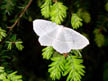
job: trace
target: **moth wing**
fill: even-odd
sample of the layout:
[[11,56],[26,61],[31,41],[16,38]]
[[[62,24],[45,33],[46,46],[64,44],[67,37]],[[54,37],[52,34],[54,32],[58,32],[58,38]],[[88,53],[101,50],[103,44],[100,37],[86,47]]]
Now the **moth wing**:
[[52,46],[52,44],[55,39],[58,32],[58,28],[53,30],[49,32],[48,32],[45,34],[39,37],[39,43],[43,46]]
[[77,49],[75,50],[80,49],[82,49],[89,44],[89,43],[88,39],[79,33],[69,28],[64,27],[60,30],[59,31],[59,32],[56,37],[55,41],[54,41],[52,46],[54,47],[54,50],[55,48],[58,52],[62,53],[66,53],[70,51],[72,50],[70,49]]
[[33,29],[38,36],[41,36],[48,33],[48,32],[53,31],[56,27],[57,29],[56,24],[57,23],[52,23],[51,21],[39,19],[37,19],[33,21]]

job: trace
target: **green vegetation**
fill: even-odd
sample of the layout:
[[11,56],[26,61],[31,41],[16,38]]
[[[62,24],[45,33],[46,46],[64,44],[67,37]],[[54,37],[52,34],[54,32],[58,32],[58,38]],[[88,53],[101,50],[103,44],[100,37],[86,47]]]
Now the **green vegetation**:
[[[103,0],[105,1],[99,0],[100,1],[88,0],[1,0],[0,3],[0,67],[0,80],[3,81],[51,81],[55,80],[60,81],[92,81],[96,79],[96,81],[101,80],[99,81],[105,80],[103,81],[107,81],[108,67],[106,64],[108,63],[107,57],[108,57],[107,53],[108,43],[108,0]],[[74,29],[87,37],[90,41],[90,45],[82,50],[72,50],[67,54],[61,54],[55,51],[53,47],[49,46],[50,47],[41,47],[38,42],[36,36],[33,31],[32,28],[32,21],[35,19],[44,19],[49,20],[56,23],[56,24],[60,24],[70,28]]]

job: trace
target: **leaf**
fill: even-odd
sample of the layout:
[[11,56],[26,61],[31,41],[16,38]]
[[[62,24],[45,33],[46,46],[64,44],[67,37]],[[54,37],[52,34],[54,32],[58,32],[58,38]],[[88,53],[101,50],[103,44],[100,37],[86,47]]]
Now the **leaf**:
[[7,45],[8,45],[7,48],[9,50],[11,50],[13,45],[15,45],[18,50],[20,51],[25,47],[21,44],[24,42],[20,41],[17,41],[16,36],[17,35],[12,35],[12,36],[9,41],[6,41]]
[[49,65],[50,69],[49,67],[48,72],[50,72],[50,77],[54,80],[58,79],[58,81],[61,77],[63,73],[64,69],[65,60],[64,56],[57,56],[59,57],[54,57],[50,60],[52,60],[52,63]]
[[103,74],[103,81],[107,81],[108,79],[108,74],[107,76],[108,72],[108,62],[106,62],[104,63]]
[[15,42],[15,44],[18,50],[20,51],[25,47],[21,44],[24,42],[20,41],[16,41],[18,42]]
[[64,3],[58,2],[57,2],[54,4],[53,5],[51,8],[51,20],[57,24],[61,24],[62,21],[63,23],[63,21],[66,16],[67,7],[62,4]]
[[17,72],[13,72],[13,73],[8,74],[8,76],[7,76],[9,80],[16,81],[14,80],[21,81],[22,81],[22,76],[20,75],[16,75]]
[[2,3],[1,9],[3,9],[5,13],[6,14],[11,15],[11,13],[12,13],[14,9],[16,4],[16,0],[4,0]]
[[15,34],[11,36],[13,37],[10,38],[10,41],[15,42],[16,40],[16,35]]
[[95,37],[94,41],[95,41],[98,47],[102,47],[103,46],[105,42],[105,38],[103,34],[98,30],[100,29],[95,29],[93,33],[94,33]]
[[52,2],[51,0],[43,0],[45,1],[43,5],[41,7],[41,13],[45,18],[49,18],[50,16],[50,10]]
[[5,72],[5,71],[4,67],[0,67],[0,80],[3,81],[22,81],[22,76],[20,75],[15,74],[18,72],[13,72],[9,74]]
[[81,16],[84,21],[84,22],[89,23],[91,20],[90,14],[86,11],[82,12],[81,11]]
[[71,52],[69,53],[76,55],[74,56],[78,56],[82,57],[82,56],[80,52],[80,50],[71,50]]
[[41,51],[44,52],[42,54],[44,59],[45,59],[49,60],[54,52],[54,49],[50,46],[45,48]]
[[4,31],[0,26],[0,40],[1,42],[3,38],[7,36],[5,29]]
[[105,9],[108,13],[108,1],[105,5]]
[[0,73],[4,72],[4,67],[1,67],[0,65]]
[[83,19],[85,23],[89,23],[91,21],[91,17],[89,12],[81,8],[79,8],[77,12],[77,15]]
[[98,47],[102,47],[104,45],[105,39],[103,34],[99,33],[100,34],[95,34],[95,39],[94,39]]
[[73,29],[76,29],[83,25],[82,21],[81,23],[82,20],[77,14],[73,13],[71,18],[71,22]]
[[7,45],[7,49],[10,50],[12,49],[12,42],[8,41],[6,41]]
[[80,76],[84,76],[85,71],[84,70],[85,66],[83,65],[82,64],[83,61],[80,57],[80,60],[77,56],[73,56],[71,55],[69,56],[68,56],[66,60],[67,60],[66,64],[65,65],[65,70],[64,75],[65,77],[68,73],[67,80],[65,81],[81,81],[81,79],[82,77]]
[[12,44],[11,41],[8,45],[8,48],[6,49],[11,50],[12,48]]

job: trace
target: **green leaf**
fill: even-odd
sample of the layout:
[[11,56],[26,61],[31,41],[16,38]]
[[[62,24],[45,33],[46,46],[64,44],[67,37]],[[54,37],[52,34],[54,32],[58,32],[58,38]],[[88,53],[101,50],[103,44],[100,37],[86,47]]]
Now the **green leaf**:
[[100,29],[95,29],[93,33],[94,33],[95,37],[94,41],[95,41],[98,47],[102,47],[103,46],[105,42],[105,38],[103,34],[98,30]]
[[12,36],[9,41],[6,41],[7,45],[8,45],[7,48],[9,50],[11,50],[13,45],[15,45],[18,50],[20,51],[25,47],[21,44],[24,42],[20,41],[17,41],[16,36],[17,35],[12,35]]
[[0,65],[0,73],[4,72],[4,67],[1,67]]
[[5,30],[3,30],[0,26],[0,42],[3,38],[4,37],[8,36],[7,35]]
[[20,51],[25,47],[21,44],[24,42],[20,41],[16,41],[18,42],[15,42],[15,44],[18,50]]
[[83,60],[82,59],[77,57],[78,56],[74,56],[70,55],[71,56],[68,56],[66,60],[67,60],[66,64],[65,65],[65,70],[64,75],[65,77],[68,73],[67,80],[65,81],[81,81],[81,79],[82,77],[80,76],[84,76],[85,71],[84,70],[85,66],[83,64],[82,66]]
[[89,23],[91,21],[91,17],[89,12],[81,8],[79,8],[77,12],[77,15],[83,19],[85,23]]
[[80,52],[80,50],[71,50],[71,52],[69,53],[76,55],[74,56],[78,56],[82,57],[82,56]]
[[5,72],[5,71],[4,67],[0,67],[0,80],[3,81],[22,81],[22,76],[20,75],[15,74],[18,72],[13,72],[9,74]]
[[50,10],[52,2],[51,0],[43,0],[45,1],[43,5],[41,7],[41,13],[45,18],[49,18],[50,16]]
[[49,47],[51,46],[45,48],[41,51],[44,52],[42,54],[44,59],[45,59],[49,60],[53,54],[54,52],[54,51],[53,47]]
[[12,48],[12,43],[10,42],[9,41],[8,48],[6,49],[11,50]]
[[108,79],[108,74],[107,76],[108,72],[108,62],[106,62],[104,63],[103,74],[103,81],[107,81]]
[[71,22],[73,29],[76,29],[83,25],[82,21],[81,23],[82,20],[77,14],[73,13],[71,18]]
[[50,77],[54,80],[58,79],[59,80],[60,79],[62,75],[64,70],[65,58],[64,56],[57,56],[59,57],[54,57],[50,60],[52,60],[52,63],[49,65],[50,69],[49,67],[48,72],[50,72]]
[[51,8],[51,20],[57,24],[61,24],[61,21],[62,23],[64,19],[62,19],[66,17],[66,15],[67,7],[62,4],[64,3],[58,2],[57,2],[54,4],[53,5]]
[[1,9],[3,9],[5,14],[11,15],[11,13],[12,13],[14,9],[16,4],[16,0],[4,0],[2,3]]
[[90,14],[86,11],[85,11],[81,13],[81,16],[84,21],[84,22],[89,23],[91,20]]
[[16,40],[16,35],[15,34],[11,36],[13,37],[10,38],[10,41],[15,42]]
[[13,43],[9,41],[6,41],[7,45],[7,49],[10,50],[12,49],[12,45]]
[[105,39],[103,34],[99,33],[100,34],[95,34],[95,39],[94,39],[98,47],[102,47],[104,45]]
[[108,1],[105,5],[105,9],[108,13]]
[[22,76],[20,75],[16,75],[17,72],[13,72],[13,73],[7,75],[9,76],[7,76],[9,80],[14,81],[18,80],[16,81],[22,81]]

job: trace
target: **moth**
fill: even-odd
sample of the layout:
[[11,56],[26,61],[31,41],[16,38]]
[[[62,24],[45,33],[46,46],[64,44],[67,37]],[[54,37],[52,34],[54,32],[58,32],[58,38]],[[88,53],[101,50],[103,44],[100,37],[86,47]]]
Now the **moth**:
[[38,40],[42,47],[43,46],[52,46],[57,52],[61,53],[61,54],[70,52],[72,49],[75,50],[84,49],[82,48],[86,47],[89,43],[88,39],[76,31],[70,28],[66,27],[65,27],[62,25],[57,25],[57,24],[47,20],[39,19],[37,19],[33,21],[33,29],[35,33],[39,36],[39,39]]

